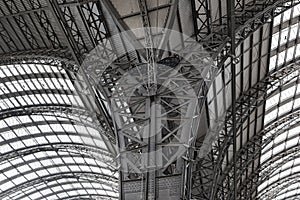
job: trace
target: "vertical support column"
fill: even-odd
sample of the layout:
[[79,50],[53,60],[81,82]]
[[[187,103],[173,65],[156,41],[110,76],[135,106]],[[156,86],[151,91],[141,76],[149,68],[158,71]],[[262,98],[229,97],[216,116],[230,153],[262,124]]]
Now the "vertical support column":
[[232,88],[232,127],[233,147],[233,158],[232,158],[234,163],[233,178],[233,194],[231,199],[237,199],[237,158],[236,153],[237,149],[236,140],[237,134],[237,130],[236,111],[237,113],[236,104],[236,66],[233,60],[235,59],[235,48],[236,50],[235,39],[235,0],[227,0],[227,10],[228,30],[228,35],[231,40],[231,45],[229,54],[231,55],[231,68],[232,78],[231,82]]
[[157,104],[157,98],[153,96],[151,96],[146,99],[146,112],[148,115],[149,122],[148,126],[145,127],[145,134],[147,138],[148,136],[148,147],[147,151],[149,151],[145,155],[149,156],[145,159],[147,163],[146,162],[146,166],[148,171],[146,174],[146,181],[144,193],[144,198],[145,200],[156,199],[156,164],[157,166],[156,157],[156,134],[158,130],[157,129],[157,111],[159,114],[159,107]]
[[146,55],[148,72],[148,76],[147,80],[148,82],[148,86],[147,88],[149,93],[152,95],[156,93],[157,88],[156,83],[157,85],[156,76],[157,71],[156,67],[155,56],[153,45],[153,41],[151,28],[147,5],[145,0],[139,0],[139,5],[141,12],[143,23],[145,38]]
[[193,12],[192,12],[194,27],[194,33],[198,41],[202,40],[203,39],[211,33],[211,12],[209,2],[208,0],[192,0],[191,3]]

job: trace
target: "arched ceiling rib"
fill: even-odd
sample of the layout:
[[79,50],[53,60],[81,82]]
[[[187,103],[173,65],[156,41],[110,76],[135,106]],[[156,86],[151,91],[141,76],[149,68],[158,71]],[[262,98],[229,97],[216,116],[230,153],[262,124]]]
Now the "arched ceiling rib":
[[[243,114],[242,112],[241,115],[244,119],[247,115],[244,113],[252,113],[254,110],[254,105],[259,106],[263,105],[265,101],[264,102],[264,98],[265,93],[262,92],[262,88],[270,88],[276,91],[275,87],[279,82],[283,83],[285,79],[295,72],[297,72],[297,68],[294,63],[286,66],[282,66],[280,70],[276,71],[270,72],[268,76],[259,82],[258,82],[256,86],[252,87],[251,90],[244,94],[243,98],[238,101],[244,102],[248,102],[247,98],[250,98],[250,104],[252,108],[243,110]],[[263,142],[260,139],[261,136],[268,134],[266,130],[260,132],[254,137],[250,139],[250,141],[244,143],[242,148],[237,152],[238,160],[238,165],[244,166],[248,166],[251,161],[259,159],[261,148],[259,147],[267,145],[271,141],[266,138]],[[256,149],[253,154],[250,160],[245,157],[249,155],[248,151],[253,152],[251,145],[257,143]],[[232,165],[233,167],[233,160],[227,165],[224,173],[228,173],[227,170],[233,170]],[[264,83],[270,83],[267,85]],[[294,75],[295,77],[298,75]],[[269,130],[272,131],[273,129]],[[243,169],[246,170],[247,168]]]
[[[298,127],[296,123],[299,119],[298,115],[299,107],[299,87],[298,89],[299,78],[298,69],[293,71],[293,69],[283,82],[279,82],[267,91],[268,95],[265,108],[266,112],[265,119],[265,127],[271,127],[262,137],[262,141],[268,141],[268,143],[263,143],[262,147],[260,160],[261,164],[259,185],[258,190],[258,199],[288,199],[297,196],[297,189],[292,190],[288,188],[293,182],[298,180],[296,176],[299,174],[299,148],[300,143]],[[297,61],[300,55],[299,47],[299,37],[300,29],[298,25],[299,21],[300,7],[297,6],[288,10],[274,19],[273,26],[273,30],[271,49],[271,63],[269,67],[270,70],[277,70],[282,65],[289,62],[294,62],[297,67]]]
[[[266,1],[262,3],[258,1],[235,1],[236,27],[228,27],[227,20],[226,1],[197,0],[193,1],[175,1],[162,0],[158,1],[147,1],[148,22],[153,26],[170,27],[190,35],[196,34],[198,39],[205,47],[211,51],[222,72],[212,86],[215,91],[209,94],[209,110],[214,110],[213,114],[218,113],[219,108],[228,108],[232,103],[229,93],[223,92],[231,89],[229,56],[230,39],[228,33],[229,28],[237,29],[236,40],[237,52],[234,52],[239,59],[237,66],[237,98],[254,94],[257,99],[260,95],[252,90],[265,88],[258,84],[269,70],[283,64],[294,61],[298,54],[298,38],[289,37],[298,29],[294,25],[290,31],[281,30],[285,27],[299,23],[295,12],[290,12],[291,19],[284,14],[274,19],[274,28],[268,21],[272,15],[277,15],[289,8],[299,3],[299,1]],[[92,151],[88,148],[76,148],[75,143],[86,145],[94,149],[101,146],[110,146],[114,138],[113,131],[109,128],[112,122],[102,113],[90,114],[89,110],[95,106],[93,101],[82,94],[83,90],[80,84],[73,84],[77,77],[67,70],[49,66],[45,63],[21,64],[13,64],[0,66],[0,77],[2,81],[0,86],[1,108],[3,113],[0,120],[7,134],[0,137],[4,141],[12,141],[14,145],[8,144],[3,146],[0,152],[12,161],[29,155],[24,149],[31,147],[33,152],[37,153],[41,152],[48,153],[43,148],[52,148],[60,150],[57,144],[73,147],[79,152]],[[108,53],[118,47],[124,48],[121,40],[116,40],[111,43],[106,39],[114,33],[143,26],[141,11],[136,0],[127,7],[128,1],[106,0],[101,1],[91,0],[84,1],[58,0],[15,0],[13,1],[0,1],[0,53],[6,61],[14,62],[10,55],[34,54],[60,56],[81,63],[85,55],[97,45],[106,45]],[[257,106],[250,118],[241,118],[238,125],[240,132],[237,139],[239,148],[243,150],[243,145],[251,142],[253,135],[262,128],[263,107],[250,97],[246,99],[240,98],[237,103],[241,112],[236,116],[252,111],[250,107]],[[73,193],[77,188],[65,189],[57,190],[55,198],[74,198],[98,196],[102,197],[103,193],[85,191],[81,195]],[[80,125],[76,120],[83,117],[83,123],[99,120],[103,130],[97,130],[91,126],[89,130],[85,129],[77,130]],[[224,154],[218,155],[220,164],[226,159],[230,162],[233,155],[229,146],[224,149]],[[75,138],[76,134],[93,136],[97,141],[90,138],[79,142]],[[49,193],[43,193],[43,187],[35,191],[41,191],[36,198],[53,198]],[[256,170],[259,161],[255,160],[252,164],[252,169],[246,172],[247,176]],[[16,141],[11,138],[31,138],[32,145],[24,144],[25,140]],[[35,122],[38,139],[26,129],[32,128]],[[276,39],[276,33],[281,34],[275,42],[269,38],[272,29]],[[20,125],[9,126],[8,119],[15,119]],[[22,127],[27,135],[23,136],[17,134],[18,127]],[[178,2],[178,12],[171,13],[174,2]],[[170,15],[174,17],[174,26],[169,25],[167,20]],[[142,41],[144,36],[133,31],[132,37],[137,37]],[[74,156],[85,155],[67,151],[70,157]],[[229,123],[225,134],[230,135],[232,131]],[[110,142],[104,139],[104,145],[100,134],[109,137]],[[247,101],[248,108],[244,109],[243,101]],[[221,99],[225,100],[223,105],[217,104]],[[188,15],[187,9],[192,9],[192,15]],[[41,136],[47,133],[51,140]],[[219,178],[213,181],[222,181],[225,176]],[[65,118],[58,118],[64,112]],[[111,148],[105,149],[109,155]],[[268,47],[273,48],[269,55]],[[52,144],[53,137],[57,142]],[[47,155],[45,159],[53,159]],[[279,38],[289,38],[283,41]],[[229,118],[234,113],[228,113]],[[248,122],[248,128],[243,127]],[[0,159],[0,164],[6,161]],[[79,69],[74,67],[73,72]],[[17,198],[22,198],[23,193]],[[266,68],[270,63],[270,69]],[[282,95],[282,89],[278,89]]]
[[[233,163],[238,166],[238,181],[240,198],[255,198],[256,193],[254,188],[257,188],[259,163],[260,153],[262,143],[261,138],[264,133],[262,131],[264,126],[263,119],[265,113],[264,108],[264,103],[268,96],[267,89],[270,94],[273,89],[278,88],[280,84],[288,82],[290,77],[297,77],[297,63],[293,67],[293,63],[297,61],[299,55],[295,49],[289,50],[287,55],[286,60],[279,59],[278,65],[275,58],[270,60],[271,45],[273,45],[273,53],[279,48],[275,48],[271,36],[281,30],[278,24],[278,17],[288,24],[291,15],[293,17],[292,21],[295,25],[299,15],[299,2],[289,2],[277,1],[279,4],[284,3],[283,7],[291,5],[293,7],[295,4],[295,12],[289,12],[289,18],[286,13],[275,18],[277,24],[272,27],[270,23],[270,32],[267,32],[268,28],[255,30],[251,33],[250,37],[241,40],[241,43],[237,50],[236,54],[239,58],[237,66],[242,66],[241,70],[237,72],[236,76],[242,75],[242,78],[237,78],[239,86],[236,90],[240,92],[241,97],[236,103],[237,110],[238,134],[237,144],[240,144],[238,154],[238,163],[232,160],[232,153],[226,153],[225,147],[229,147],[228,152],[234,151],[228,143],[232,144],[230,137],[232,122],[230,118],[230,111],[227,119],[226,128],[228,131],[221,132],[219,141],[215,145],[215,152],[212,150],[212,158],[203,159],[199,165],[199,169],[195,171],[195,177],[200,176],[204,178],[197,183],[196,187],[201,188],[199,191],[209,191],[207,196],[201,192],[194,197],[206,199],[214,198],[230,198],[230,196],[225,196],[232,194],[233,182],[233,173],[228,171],[232,170]],[[212,194],[210,189],[215,188],[213,183],[217,184],[222,182],[224,180],[217,197],[208,196]],[[286,71],[284,70],[280,73],[272,75],[272,68],[268,67],[274,64],[278,66],[277,71],[281,66],[286,66]],[[270,5],[269,10],[272,16],[277,15],[288,9],[287,7],[280,11],[279,7],[274,13]],[[257,60],[250,60],[249,72],[247,69],[247,59],[255,57],[258,56]],[[210,169],[210,162],[215,163],[216,166],[220,166],[223,160],[223,168],[218,167]],[[211,180],[209,176],[216,177],[219,173],[221,174],[219,180]],[[256,68],[258,66],[257,71],[260,72],[261,77],[253,81],[253,78],[257,78]],[[263,27],[273,20],[266,20]],[[286,79],[278,79],[281,75],[286,76]],[[290,70],[296,72],[288,76]],[[250,49],[248,54],[243,48]],[[242,5],[251,5],[251,1]],[[200,4],[203,10],[206,4]],[[249,38],[255,45],[249,44]],[[226,100],[231,98],[225,95]],[[262,12],[266,14],[260,16],[267,16],[266,12]],[[261,37],[265,33],[267,37]],[[230,86],[225,89],[231,90]],[[212,185],[207,184],[210,180]],[[226,77],[226,72],[222,77]],[[265,75],[268,79],[263,79]],[[224,158],[221,157],[223,151]],[[241,12],[247,12],[247,9]],[[265,43],[264,40],[270,40]],[[257,46],[256,42],[261,44]],[[259,18],[254,21],[258,22]],[[224,64],[230,65],[228,62]],[[205,188],[206,184],[209,187]],[[269,0],[266,4],[270,3]],[[238,49],[242,47],[242,50]]]
[[[58,61],[51,60],[42,60],[31,62],[13,63],[0,66],[0,94],[1,98],[0,105],[1,110],[0,125],[1,132],[0,137],[1,148],[0,171],[1,199],[39,199],[71,197],[80,193],[73,193],[77,190],[83,194],[101,196],[105,198],[117,199],[117,176],[112,162],[113,152],[106,144],[108,139],[99,133],[104,131],[96,120],[98,114],[92,111],[94,104],[93,99],[84,98],[80,92],[80,88],[85,86],[80,81],[80,75]],[[46,185],[40,189],[41,184],[48,184],[55,180],[61,188],[56,191]],[[74,186],[81,179],[88,184],[99,184],[103,187],[86,186],[88,185]],[[70,182],[63,184],[57,180],[64,181],[74,177],[77,181]],[[29,188],[32,188],[32,192],[26,193]]]

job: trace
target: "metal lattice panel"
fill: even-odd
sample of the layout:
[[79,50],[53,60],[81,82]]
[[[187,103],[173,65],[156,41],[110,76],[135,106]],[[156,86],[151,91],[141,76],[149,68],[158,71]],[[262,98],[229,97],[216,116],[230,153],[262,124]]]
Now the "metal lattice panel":
[[[117,199],[147,198],[216,199],[291,199],[299,197],[299,136],[297,123],[299,116],[298,72],[299,46],[299,0],[194,0],[190,1],[166,0],[75,0],[0,0],[0,176],[0,199]],[[179,157],[175,150],[187,137],[191,142],[184,147],[189,151]],[[194,48],[183,35],[191,36],[203,46],[199,51],[189,51]],[[156,150],[163,146],[168,149],[158,155],[149,155],[143,158],[134,155]],[[214,65],[208,71],[202,70],[200,62],[212,58]],[[137,90],[131,80],[125,79],[128,73],[139,82],[149,81]],[[173,92],[159,86],[158,81],[167,82],[178,94],[175,99]],[[150,159],[156,160],[162,169],[152,171],[144,168],[155,165]],[[180,36],[172,40],[172,33],[169,29],[179,31]],[[118,166],[114,161],[124,154],[126,158]],[[126,95],[130,91],[134,94],[129,99]],[[197,141],[192,140],[191,133],[196,135]],[[144,95],[160,91],[159,95]],[[149,122],[147,132],[142,127]],[[155,137],[142,138],[155,133]],[[120,33],[125,31],[127,35],[123,37]],[[101,62],[95,56],[102,57]]]
[[[1,83],[0,87],[1,91],[1,165],[1,199],[7,199],[46,198],[53,198],[48,187],[51,182],[61,185],[61,189],[56,191],[50,189],[51,193],[56,193],[55,198],[72,196],[73,188],[85,188],[82,193],[99,195],[105,197],[116,198],[117,180],[110,150],[105,148],[105,143],[99,134],[99,126],[95,125],[95,114],[88,110],[90,102],[81,98],[77,88],[83,85],[73,77],[78,77],[63,63],[56,61],[44,62],[36,60],[28,63],[2,65],[0,69]],[[72,186],[81,179],[91,187]],[[76,178],[76,181],[68,181],[64,184],[60,183],[71,178]],[[107,186],[99,187],[91,185],[92,183]],[[47,185],[42,187],[43,183]]]

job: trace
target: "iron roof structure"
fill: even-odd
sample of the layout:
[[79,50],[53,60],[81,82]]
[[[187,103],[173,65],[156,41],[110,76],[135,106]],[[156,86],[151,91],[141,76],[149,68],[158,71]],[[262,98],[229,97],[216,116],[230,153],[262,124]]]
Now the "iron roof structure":
[[226,199],[293,200],[300,198],[300,139],[299,135],[300,97],[299,61],[300,53],[300,0],[0,0],[0,199],[10,200],[61,199],[129,200],[133,199],[202,200]]

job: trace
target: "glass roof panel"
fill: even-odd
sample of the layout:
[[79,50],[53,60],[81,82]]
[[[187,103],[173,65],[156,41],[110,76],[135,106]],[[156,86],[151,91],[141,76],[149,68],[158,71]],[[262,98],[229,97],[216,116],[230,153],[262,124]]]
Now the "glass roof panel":
[[[91,194],[109,196],[117,200],[117,191],[118,177],[114,170],[113,155],[103,141],[106,137],[100,135],[99,126],[88,114],[86,107],[92,107],[93,99],[81,98],[76,89],[81,84],[69,78],[69,74],[75,73],[70,71],[67,73],[65,69],[47,64],[24,64],[15,65],[0,65],[0,108],[3,113],[8,113],[0,118],[0,168],[1,172],[0,199],[56,199],[79,195],[78,190],[89,196]],[[98,175],[99,180],[95,181],[87,177],[82,177],[85,173]],[[97,155],[96,151],[102,151],[104,155]]]
[[[290,179],[286,177],[291,177],[295,174],[300,172],[300,154],[298,146],[300,145],[300,139],[299,137],[300,129],[298,125],[299,117],[291,118],[293,112],[296,112],[300,105],[300,101],[299,96],[300,92],[299,79],[299,71],[295,70],[290,72],[285,78],[278,82],[267,91],[268,97],[265,106],[265,110],[266,114],[264,118],[265,127],[273,127],[273,129],[268,128],[265,135],[262,139],[263,141],[263,148],[261,152],[260,162],[263,167],[260,173],[262,181],[258,188],[259,199],[267,199],[267,197],[273,199],[285,199],[299,191],[299,184],[292,184],[282,189],[280,188]],[[293,8],[274,18],[273,24],[274,30],[272,38],[269,71],[275,70],[289,63],[299,59],[300,55],[300,47],[297,41],[300,36],[299,26],[300,4]],[[286,22],[294,18],[292,23]],[[281,120],[276,126],[274,122]],[[281,24],[283,28],[278,25]]]
[[274,26],[278,26],[278,25],[287,21],[291,19],[291,17],[294,18],[300,15],[300,6],[298,5],[297,5],[292,8],[288,10],[282,14],[279,15],[274,18],[273,26],[274,24]]
[[[299,194],[300,186],[300,182],[293,184],[289,186],[286,188],[281,192],[279,193],[283,193],[281,195],[286,197],[286,194],[285,193],[290,190],[294,190],[298,191]],[[283,198],[278,198],[281,199]]]

